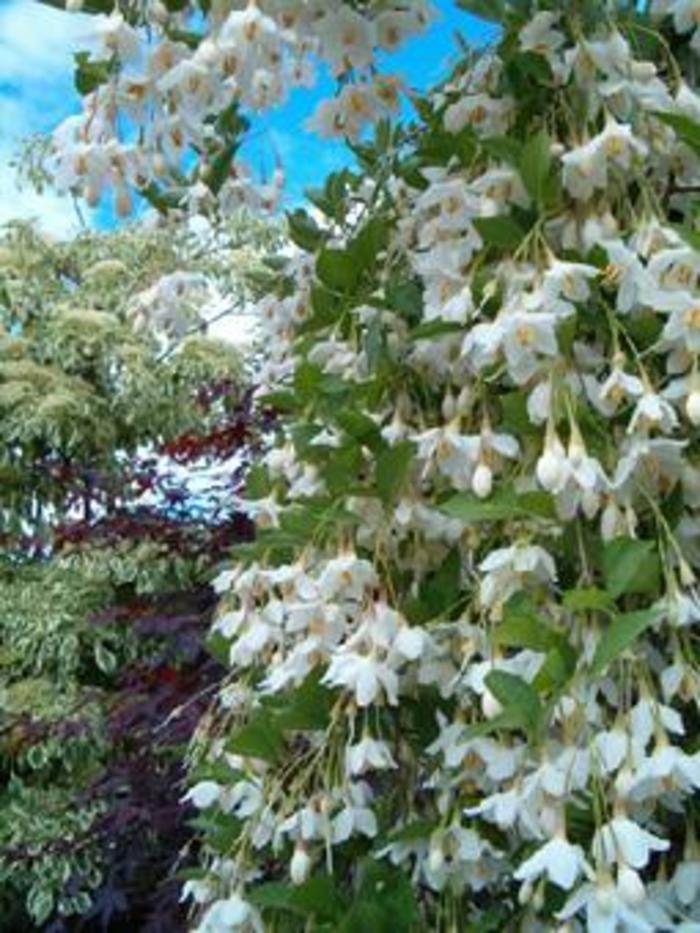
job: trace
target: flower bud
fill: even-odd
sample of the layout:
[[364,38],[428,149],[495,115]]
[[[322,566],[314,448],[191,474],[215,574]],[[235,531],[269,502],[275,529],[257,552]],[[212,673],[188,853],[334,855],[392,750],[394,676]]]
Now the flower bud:
[[309,875],[311,867],[311,859],[304,845],[299,842],[295,848],[290,865],[290,876],[291,880],[294,885],[301,885],[306,881]]
[[600,506],[600,498],[599,494],[592,490],[588,489],[583,491],[581,500],[581,504],[584,515],[590,520],[596,516]]
[[472,478],[472,490],[477,497],[481,499],[487,498],[491,493],[493,485],[493,476],[491,468],[486,463],[480,462],[475,471]]
[[550,492],[559,492],[564,482],[566,463],[565,458],[552,449],[546,448],[536,464],[536,476],[538,481],[543,488]]
[[601,516],[601,536],[606,543],[611,540],[619,534],[619,527],[622,517],[619,509],[614,500],[610,499],[604,509]]
[[695,585],[697,581],[696,575],[686,560],[682,558],[679,563],[679,574],[682,585],[688,587]]
[[533,893],[533,885],[531,881],[525,881],[521,886],[518,892],[518,901],[521,906],[527,905],[531,900]]
[[545,898],[544,883],[540,883],[535,890],[532,900],[532,905],[535,911],[540,912],[544,906]]
[[428,860],[428,865],[431,872],[438,873],[443,867],[445,859],[442,848],[438,842],[431,843]]
[[442,403],[442,415],[445,421],[449,421],[454,418],[456,411],[454,395],[449,391],[444,397]]
[[456,401],[456,412],[463,415],[468,414],[472,403],[472,392],[468,386],[464,386],[461,390]]
[[481,698],[481,706],[483,714],[487,720],[491,720],[495,718],[503,712],[503,707],[489,689],[486,688]]
[[692,390],[688,396],[686,401],[685,408],[686,414],[691,423],[695,426],[700,426],[700,390]]

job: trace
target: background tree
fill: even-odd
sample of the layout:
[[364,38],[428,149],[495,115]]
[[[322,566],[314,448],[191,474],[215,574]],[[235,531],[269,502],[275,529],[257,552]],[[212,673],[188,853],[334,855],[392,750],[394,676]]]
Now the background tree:
[[87,234],[69,242],[50,242],[25,223],[10,225],[0,245],[0,443],[3,552],[0,574],[0,621],[3,649],[0,664],[2,787],[0,794],[0,926],[9,931],[39,927],[66,930],[64,918],[85,915],[70,928],[175,930],[183,925],[175,869],[189,835],[182,805],[182,749],[204,708],[218,663],[202,648],[213,600],[206,579],[231,543],[249,534],[249,523],[237,513],[235,491],[259,431],[251,419],[245,366],[238,349],[206,336],[207,320],[233,314],[254,294],[265,251],[279,243],[279,234],[263,223],[240,215],[224,229],[189,231],[185,226],[139,227],[105,235]]

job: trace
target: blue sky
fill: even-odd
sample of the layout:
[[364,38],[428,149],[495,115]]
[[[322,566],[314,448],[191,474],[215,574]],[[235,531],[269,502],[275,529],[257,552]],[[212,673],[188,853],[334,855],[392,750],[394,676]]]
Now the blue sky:
[[[83,15],[67,15],[32,0],[0,0],[0,222],[15,216],[38,216],[47,231],[61,236],[77,230],[77,217],[70,201],[51,192],[40,198],[28,190],[16,191],[13,171],[9,163],[23,137],[50,129],[80,106],[72,85],[72,52],[84,47],[91,34],[91,18]],[[268,171],[277,153],[282,159],[288,179],[286,206],[298,203],[306,186],[319,184],[328,173],[349,160],[342,144],[318,140],[302,128],[321,95],[333,92],[330,80],[324,77],[314,91],[296,90],[286,104],[257,121],[254,138],[248,146],[247,155],[256,171]],[[435,0],[441,15],[430,31],[405,46],[392,60],[393,68],[414,88],[423,89],[438,80],[448,68],[455,46],[454,34],[458,30],[471,41],[479,44],[493,36],[493,28],[458,9],[452,0]],[[108,208],[92,214],[89,221],[100,227],[111,224]]]

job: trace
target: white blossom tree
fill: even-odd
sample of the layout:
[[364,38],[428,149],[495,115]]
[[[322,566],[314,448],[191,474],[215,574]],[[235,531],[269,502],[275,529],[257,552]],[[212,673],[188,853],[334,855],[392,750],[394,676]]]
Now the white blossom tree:
[[[595,932],[700,929],[700,857],[695,830],[700,782],[697,651],[700,481],[697,459],[700,407],[697,201],[700,172],[700,99],[694,89],[700,6],[695,0],[462,3],[501,25],[498,46],[465,59],[439,88],[419,99],[415,124],[392,126],[396,84],[374,73],[374,50],[393,47],[428,20],[424,3],[260,2],[203,4],[201,31],[189,34],[194,4],[126,4],[102,23],[106,58],[78,63],[89,82],[85,113],[56,134],[56,175],[92,200],[110,183],[125,206],[132,186],[145,192],[182,169],[185,145],[194,146],[201,160],[166,206],[271,202],[271,191],[243,185],[233,156],[239,127],[219,123],[276,102],[318,56],[339,76],[339,95],[321,104],[314,121],[322,133],[349,136],[359,167],[333,175],[314,197],[316,211],[291,214],[289,231],[299,248],[258,310],[266,335],[259,401],[284,413],[276,444],[250,478],[248,508],[259,524],[258,537],[215,582],[223,600],[211,642],[232,668],[194,746],[191,798],[202,811],[203,869],[186,883],[199,933],[239,930],[589,930]],[[118,137],[120,111],[142,126],[137,137]],[[361,131],[375,122],[372,142]]]

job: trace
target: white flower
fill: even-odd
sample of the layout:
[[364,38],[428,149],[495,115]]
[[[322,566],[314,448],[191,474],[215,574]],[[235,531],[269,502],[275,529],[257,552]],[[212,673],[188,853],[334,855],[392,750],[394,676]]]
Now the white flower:
[[685,405],[685,412],[690,422],[695,426],[700,426],[700,389],[694,389],[687,397]]
[[561,920],[569,920],[585,909],[587,929],[592,933],[617,933],[621,931],[628,933],[652,933],[659,928],[651,921],[646,919],[636,903],[634,907],[628,904],[609,876],[603,876],[597,880],[595,884],[584,884],[572,895],[556,916]]
[[539,354],[554,357],[559,351],[555,330],[558,319],[553,313],[513,312],[500,317],[498,322],[502,329],[502,341],[509,372],[516,383],[522,384],[530,379],[539,370]]
[[200,782],[190,789],[183,800],[190,800],[199,809],[205,809],[218,802],[221,796],[222,786],[216,782],[207,780]]
[[374,770],[395,769],[397,765],[386,742],[375,739],[366,734],[359,743],[347,747],[345,751],[346,770],[349,775],[354,776],[362,775],[367,771]]
[[463,95],[457,102],[450,105],[445,112],[444,124],[447,131],[453,133],[459,133],[468,125],[472,126],[478,133],[487,136],[495,135],[505,132],[508,128],[513,110],[511,102],[504,99],[493,98],[486,94],[479,93],[471,95]]
[[450,878],[466,880],[476,874],[477,866],[484,863],[488,848],[476,831],[463,827],[457,821],[437,830],[432,834],[427,855],[422,864],[422,872],[428,886],[436,891],[442,891]]
[[663,298],[660,294],[655,298],[655,305],[662,310],[666,310],[670,312],[669,318],[663,329],[663,336],[665,340],[682,344],[689,352],[694,353],[700,352],[700,302],[694,295],[684,292],[674,292]]
[[512,546],[493,550],[479,565],[479,571],[484,574],[480,587],[480,598],[483,605],[490,606],[505,602],[510,596],[531,582],[550,583],[556,579],[556,567],[551,557],[541,546],[517,544]]
[[671,847],[669,842],[649,832],[627,817],[616,816],[597,830],[593,838],[592,852],[596,861],[609,864],[622,863],[632,868],[639,869],[646,867],[652,853],[666,851]]
[[330,560],[326,563],[318,579],[319,590],[324,599],[329,600],[339,598],[355,601],[360,601],[369,589],[377,585],[377,577],[375,569],[368,561],[359,558],[353,553],[346,553]]
[[670,886],[677,899],[685,908],[689,908],[697,904],[700,899],[700,860],[696,858],[690,860],[686,857],[678,865],[670,881]]
[[678,426],[678,417],[673,406],[659,395],[651,391],[646,391],[637,402],[628,426],[628,433],[634,433],[641,428],[644,432],[653,429],[657,429],[668,434]]
[[141,50],[141,42],[138,32],[125,21],[121,13],[115,12],[98,20],[98,34],[107,52],[114,54],[121,59],[126,61],[138,58]]
[[411,10],[389,10],[379,14],[375,21],[376,41],[381,48],[392,51],[402,44],[405,40],[423,29],[424,23],[418,13]]
[[607,239],[600,244],[608,255],[609,263],[604,272],[603,284],[617,289],[616,308],[621,314],[626,314],[647,302],[653,303],[658,290],[652,277],[635,252],[628,248],[620,239]]
[[607,169],[607,161],[604,146],[599,136],[588,142],[565,153],[562,157],[563,173],[562,177],[564,186],[574,199],[584,201],[589,200],[597,189],[604,189],[607,185],[608,178]]
[[547,11],[542,11],[534,15],[524,27],[520,30],[519,39],[520,48],[524,51],[532,51],[550,57],[560,48],[565,41],[565,35],[555,28],[558,18],[557,14]]
[[594,741],[594,747],[597,755],[597,759],[605,773],[610,773],[617,770],[623,762],[630,746],[630,737],[624,729],[616,727],[610,730],[605,730],[596,734]]
[[600,388],[600,397],[611,404],[613,411],[625,398],[636,398],[644,394],[644,387],[642,381],[635,376],[629,374],[619,367],[615,367]]
[[184,883],[180,899],[180,901],[185,901],[191,898],[196,904],[205,904],[212,900],[215,893],[215,889],[213,885],[205,880],[195,879],[189,879]]
[[695,30],[700,24],[700,0],[672,0],[668,5],[668,11],[673,17],[674,28],[680,33],[685,33]]
[[581,846],[571,844],[562,836],[557,836],[538,849],[532,856],[519,866],[514,875],[515,879],[526,883],[537,880],[541,875],[546,875],[550,881],[562,888],[568,890],[572,888],[578,879],[586,870],[586,864],[584,852]]
[[398,705],[398,675],[386,662],[380,660],[374,655],[361,655],[348,650],[340,649],[333,656],[323,679],[324,684],[345,687],[354,693],[358,706],[365,707],[373,703],[383,694],[390,705]]
[[372,810],[368,807],[356,804],[349,804],[332,819],[332,841],[335,846],[341,844],[355,835],[363,835],[369,838],[373,838],[377,835],[378,829],[376,818]]
[[606,126],[598,138],[608,159],[625,169],[629,169],[634,154],[642,156],[646,155],[647,147],[642,141],[635,138],[629,125],[618,123],[610,113],[606,119]]
[[683,627],[694,625],[700,621],[700,595],[693,590],[685,592],[675,586],[667,595],[665,603],[668,619],[674,626]]
[[233,933],[238,930],[242,933],[264,933],[264,928],[262,920],[257,910],[240,896],[235,894],[224,900],[215,901],[208,909],[200,924],[193,933]]
[[594,266],[585,264],[552,259],[544,277],[543,286],[544,293],[555,298],[561,296],[569,301],[578,302],[587,300],[591,294],[590,281],[599,275],[599,270]]
[[662,741],[656,747],[650,756],[642,761],[635,774],[630,787],[630,796],[641,797],[657,796],[664,791],[677,790],[687,794],[700,787],[700,752],[691,755],[679,748],[671,745],[666,741]]
[[339,11],[329,11],[320,22],[318,32],[321,42],[321,54],[329,63],[335,74],[339,75],[352,68],[362,68],[371,64],[373,60],[373,49],[375,38],[371,23],[360,14],[346,7],[342,7]]

